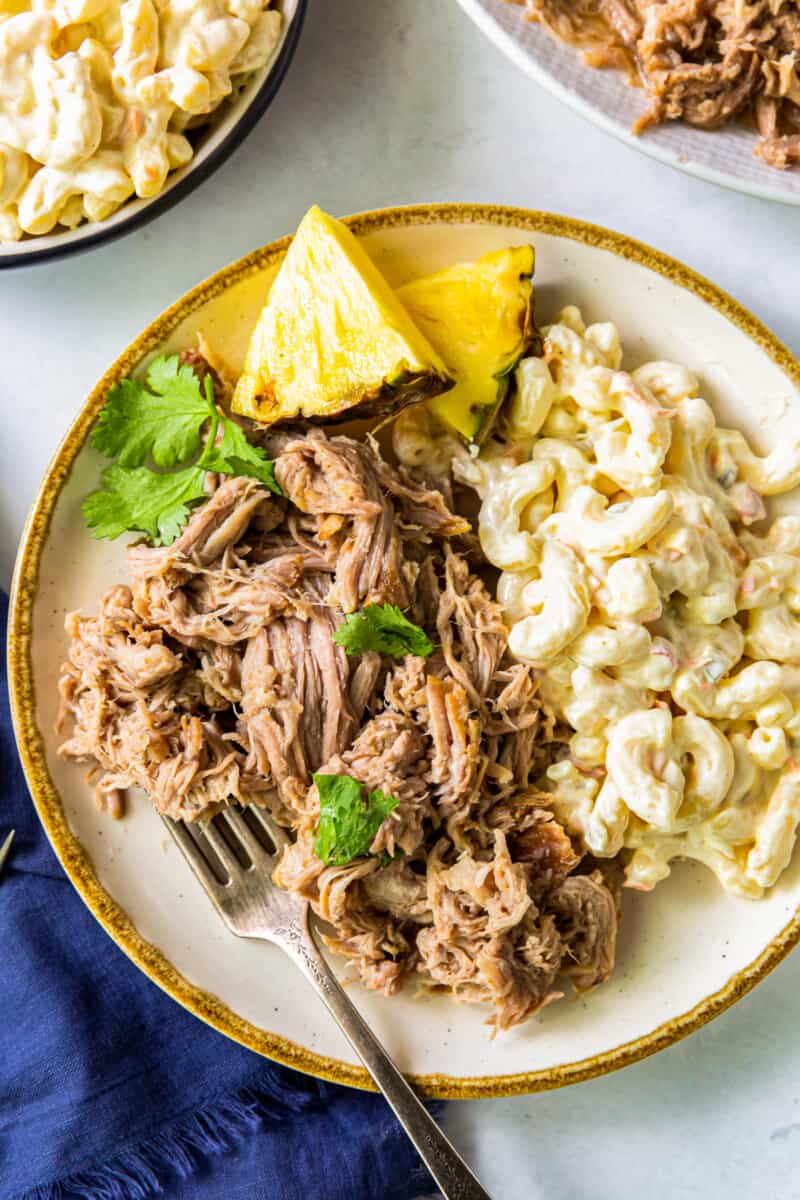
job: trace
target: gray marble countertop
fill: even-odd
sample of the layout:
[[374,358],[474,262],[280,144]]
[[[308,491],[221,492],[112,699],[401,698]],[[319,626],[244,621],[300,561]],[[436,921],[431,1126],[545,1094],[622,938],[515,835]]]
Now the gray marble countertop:
[[[193,284],[255,246],[292,230],[310,202],[340,213],[414,201],[456,200],[504,202],[577,216],[626,232],[680,258],[730,291],[800,353],[800,211],[721,190],[658,164],[584,122],[527,79],[488,44],[452,0],[405,0],[368,4],[361,0],[315,1],[290,74],[268,115],[226,165],[194,195],[144,230],[73,260],[0,274],[0,408],[0,572],[7,587],[23,521],[42,471],[85,394],[113,358],[150,319]],[[553,1093],[449,1105],[445,1124],[497,1200],[637,1200],[641,1197],[784,1200],[800,1197],[800,1041],[800,955],[794,955],[736,1007],[685,1042],[619,1073]]]

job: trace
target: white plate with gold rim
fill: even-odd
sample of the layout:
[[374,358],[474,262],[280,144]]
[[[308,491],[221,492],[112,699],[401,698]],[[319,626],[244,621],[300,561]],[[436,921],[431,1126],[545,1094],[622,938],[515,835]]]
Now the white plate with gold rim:
[[[77,607],[92,611],[102,590],[125,575],[124,544],[92,541],[83,525],[79,501],[96,485],[101,462],[85,441],[110,384],[129,373],[145,354],[190,345],[199,329],[236,367],[287,242],[283,239],[224,269],[159,316],[112,366],[93,391],[48,468],[23,535],[14,583],[9,644],[9,675],[18,740],[31,791],[48,836],[78,891],[109,934],[148,976],[193,1012],[252,1049],[305,1071],[360,1087],[369,1082],[340,1033],[290,962],[274,946],[236,939],[220,921],[144,797],[135,798],[130,816],[117,824],[95,810],[83,770],[57,760],[54,725],[58,668],[65,652],[64,613]],[[350,993],[399,1063],[430,1095],[463,1098],[524,1092],[566,1084],[625,1065],[674,1041],[713,1017],[759,981],[800,939],[800,854],[767,899],[755,903],[727,897],[711,873],[696,865],[682,865],[650,895],[626,894],[616,970],[610,981],[592,994],[551,1005],[526,1025],[490,1040],[485,1009],[405,993],[388,1000],[354,985]],[[560,216],[498,207],[435,205],[386,210],[352,218],[350,224],[392,283],[510,244],[531,240],[536,247],[537,312],[544,323],[565,303],[578,303],[589,319],[617,322],[630,366],[651,358],[674,359],[693,368],[724,423],[741,427],[761,450],[800,425],[800,363],[757,320],[713,285],[673,260],[618,234]]]
[[458,0],[460,6],[490,40],[514,63],[558,99],[607,132],[653,158],[707,181],[762,198],[800,206],[800,168],[781,171],[768,166],[752,153],[758,137],[745,123],[733,123],[719,130],[704,130],[682,122],[669,122],[636,136],[631,129],[646,107],[642,90],[630,86],[622,72],[586,66],[579,50],[555,39],[543,25],[524,20],[522,4],[513,0]]

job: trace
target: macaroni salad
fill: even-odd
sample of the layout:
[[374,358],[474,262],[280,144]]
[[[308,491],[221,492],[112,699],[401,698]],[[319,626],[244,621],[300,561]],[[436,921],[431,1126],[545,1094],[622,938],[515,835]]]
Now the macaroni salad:
[[186,129],[204,121],[245,77],[266,63],[278,41],[282,17],[266,0],[73,0],[5,0],[0,3],[0,242],[49,233],[58,225],[71,229],[83,221],[102,221],[131,196],[152,197],[163,188],[169,172],[186,164],[194,153]]
[[[800,443],[783,443],[765,458],[754,454],[739,431],[719,428],[692,372],[676,363],[652,362],[630,373],[623,370],[619,335],[613,323],[585,325],[578,309],[569,306],[545,332],[545,355],[522,361],[503,433],[473,458],[462,451],[454,460],[455,475],[480,493],[479,536],[486,557],[501,571],[497,593],[511,628],[508,646],[518,658],[535,666],[544,699],[570,728],[569,756],[549,767],[542,783],[558,819],[599,858],[627,849],[627,885],[648,890],[668,875],[675,857],[696,859],[710,867],[730,893],[755,899],[774,883],[791,859],[800,813],[800,517],[781,516],[759,535],[750,528],[766,516],[762,496],[788,491],[800,483]],[[402,460],[420,462],[420,416],[401,421],[394,445]],[[445,448],[434,441],[432,453],[441,458]]]

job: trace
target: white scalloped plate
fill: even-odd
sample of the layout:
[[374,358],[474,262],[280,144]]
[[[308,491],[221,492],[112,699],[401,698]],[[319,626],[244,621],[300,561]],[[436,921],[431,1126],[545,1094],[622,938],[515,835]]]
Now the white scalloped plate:
[[[58,667],[65,653],[64,614],[75,606],[92,611],[102,590],[126,575],[123,544],[92,541],[82,523],[80,499],[97,484],[100,462],[85,441],[109,385],[155,349],[186,346],[200,329],[234,366],[241,363],[246,341],[287,241],[283,240],[227,268],[191,292],[148,327],[99,382],[48,468],[22,540],[15,578],[9,646],[9,674],[18,740],[31,791],[48,836],[84,900],[121,948],[160,986],[202,1018],[245,1045],[303,1070],[362,1087],[368,1079],[313,992],[277,948],[233,937],[219,919],[143,797],[135,798],[130,816],[117,824],[95,810],[83,769],[59,761],[54,726]],[[490,1096],[557,1086],[625,1065],[672,1042],[711,1018],[757,982],[800,937],[800,857],[764,902],[729,899],[708,872],[694,865],[681,867],[651,895],[626,894],[617,971],[595,994],[554,1004],[528,1024],[490,1041],[483,1008],[415,997],[411,988],[390,1001],[353,985],[352,996],[400,1064],[432,1095],[460,1097]],[[567,302],[579,303],[589,319],[617,321],[631,366],[653,357],[673,358],[694,368],[724,419],[748,430],[758,446],[800,426],[800,365],[754,317],[693,272],[636,242],[590,225],[542,213],[492,207],[447,205],[388,210],[356,217],[351,224],[393,283],[509,244],[532,241],[536,249],[537,306],[542,321]]]
[[800,167],[782,172],[767,166],[752,154],[756,134],[736,125],[718,131],[704,131],[676,121],[636,136],[630,130],[643,110],[642,92],[629,86],[621,72],[586,67],[578,50],[555,39],[542,25],[525,21],[521,5],[503,0],[457,0],[462,8],[494,44],[538,83],[583,116],[636,149],[667,164],[711,182],[766,199],[800,206]]

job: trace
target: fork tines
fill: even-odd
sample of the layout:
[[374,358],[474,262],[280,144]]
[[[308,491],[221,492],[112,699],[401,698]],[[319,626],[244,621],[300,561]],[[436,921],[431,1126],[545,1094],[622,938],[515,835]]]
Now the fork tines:
[[172,836],[208,890],[214,892],[227,888],[234,882],[243,880],[248,873],[256,871],[269,877],[277,863],[277,854],[287,842],[287,837],[262,810],[252,806],[243,810],[229,805],[205,823],[198,822],[188,823],[162,818]]

